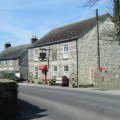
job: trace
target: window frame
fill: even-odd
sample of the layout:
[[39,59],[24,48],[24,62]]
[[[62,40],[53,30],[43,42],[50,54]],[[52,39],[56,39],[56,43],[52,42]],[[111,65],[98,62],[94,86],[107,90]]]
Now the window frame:
[[69,45],[68,44],[64,44],[63,47],[63,59],[68,59],[69,57]]
[[9,65],[12,66],[13,64],[13,60],[9,60]]
[[[39,59],[39,49],[34,49],[34,61],[38,61]],[[36,53],[37,50],[37,55]]]
[[[39,76],[39,70],[38,66],[35,66],[34,69],[34,78],[38,78]],[[36,68],[37,68],[37,69],[36,70]]]
[[[65,65],[64,68],[64,72],[69,72],[69,66],[67,65]],[[65,67],[67,67],[67,70],[65,70],[66,68]]]
[[3,61],[3,66],[6,67],[7,67],[7,61]]
[[[68,77],[69,76],[69,66],[68,65],[64,65],[63,67],[64,75]],[[66,68],[65,67],[68,67],[66,71]]]
[[[58,66],[56,65],[54,65],[52,69],[53,69],[52,72],[53,70],[52,74],[53,72],[53,76],[57,76],[58,72]],[[56,71],[55,69],[56,66]]]

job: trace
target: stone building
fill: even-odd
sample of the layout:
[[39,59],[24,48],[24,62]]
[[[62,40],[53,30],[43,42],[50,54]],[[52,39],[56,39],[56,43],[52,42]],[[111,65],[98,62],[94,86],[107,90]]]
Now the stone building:
[[[32,45],[28,50],[28,73],[36,83],[43,80],[52,79],[56,77],[58,78],[63,76],[67,76],[71,80],[73,77],[77,85],[87,85],[94,84],[94,73],[98,70],[98,66],[97,59],[98,61],[97,50],[97,40],[96,17],[80,21],[73,23],[54,29],[48,33]],[[111,69],[120,65],[119,58],[119,46],[114,35],[115,33],[114,23],[112,22],[112,18],[109,14],[106,14],[99,16],[99,20],[100,46],[100,64],[102,68],[103,66],[106,70]],[[38,53],[43,52],[47,54],[46,60],[43,61],[39,59],[40,55]]]
[[6,43],[5,46],[5,50],[3,50],[0,54],[0,71],[3,72],[13,72],[19,77],[25,79],[27,79],[28,67],[28,55],[27,50],[29,46],[30,45],[22,45],[13,47],[12,48],[10,43]]
[[[97,29],[96,24],[94,24],[87,33],[84,34],[78,38],[78,71],[79,71],[78,75],[79,81],[79,85],[88,85],[93,84],[95,83],[94,79],[95,75],[99,68],[98,67],[98,60],[97,36]],[[119,42],[117,41],[115,28],[112,17],[108,14],[106,14],[99,17],[99,40],[100,58],[100,68],[103,68],[103,72],[102,70],[101,73],[106,73],[113,70],[113,71],[117,68],[119,67],[120,63],[119,58],[120,60],[120,45],[118,44]]]
[[[10,72],[14,73],[19,77],[22,79],[22,78],[24,79],[28,79],[28,47],[30,47],[30,45],[29,44],[16,46],[13,47],[12,48],[10,43],[6,43],[5,46],[5,50],[3,50],[0,54],[0,72]],[[32,44],[37,41],[37,38],[35,37],[34,36],[31,40],[31,44]]]

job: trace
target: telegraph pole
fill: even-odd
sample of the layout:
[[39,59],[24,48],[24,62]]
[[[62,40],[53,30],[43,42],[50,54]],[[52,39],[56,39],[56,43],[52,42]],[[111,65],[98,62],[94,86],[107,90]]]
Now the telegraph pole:
[[96,18],[97,30],[97,51],[98,63],[98,71],[100,67],[100,51],[99,38],[99,20],[98,13],[98,9],[96,9]]
[[76,51],[77,63],[77,89],[79,87],[79,83],[78,76],[78,38],[76,41]]

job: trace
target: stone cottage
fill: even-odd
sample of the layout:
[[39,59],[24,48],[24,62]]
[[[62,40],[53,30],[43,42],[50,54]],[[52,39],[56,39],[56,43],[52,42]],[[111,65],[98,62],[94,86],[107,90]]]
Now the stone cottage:
[[[19,77],[22,79],[28,79],[28,47],[30,46],[29,44],[16,46],[12,47],[10,43],[6,43],[5,46],[5,50],[3,50],[0,54],[0,72],[7,72],[14,73]],[[37,41],[37,38],[32,38],[31,40],[31,44],[32,44]]]
[[[94,84],[94,73],[98,70],[98,66],[97,59],[98,61],[97,50],[97,36],[96,21],[96,17],[80,21],[73,23],[54,29],[41,38],[31,46],[28,50],[28,71],[29,76],[32,76],[32,79],[36,82],[43,80],[51,79],[55,78],[59,78],[63,76],[68,76],[66,77],[70,78],[70,82],[71,84],[73,79],[74,81],[75,79],[76,85],[87,85]],[[100,45],[100,65],[106,69],[111,69],[118,66],[120,64],[119,59],[119,47],[118,43],[115,39],[114,35],[115,31],[114,24],[112,21],[112,17],[108,14],[104,14],[100,16],[99,17],[99,23]],[[45,53],[46,55],[45,59],[44,61],[40,59],[41,53]]]

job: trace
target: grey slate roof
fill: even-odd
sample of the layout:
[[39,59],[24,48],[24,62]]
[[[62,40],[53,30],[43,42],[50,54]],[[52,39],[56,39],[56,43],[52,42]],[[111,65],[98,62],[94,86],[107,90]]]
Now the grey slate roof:
[[23,53],[28,49],[29,45],[27,43],[26,45],[22,45],[13,47],[10,47],[4,50],[0,53],[0,61],[5,60],[9,60],[16,59],[20,58]]
[[[89,19],[85,20],[84,20],[70,24],[54,29],[45,35],[32,45],[31,47],[34,47],[44,45],[51,44],[59,42],[68,41],[72,39],[78,38],[79,37],[90,30],[92,28],[96,25],[96,17],[92,18]],[[104,21],[107,17],[111,17],[108,13],[106,14],[102,14],[104,15],[99,16],[99,20],[102,21]]]

